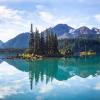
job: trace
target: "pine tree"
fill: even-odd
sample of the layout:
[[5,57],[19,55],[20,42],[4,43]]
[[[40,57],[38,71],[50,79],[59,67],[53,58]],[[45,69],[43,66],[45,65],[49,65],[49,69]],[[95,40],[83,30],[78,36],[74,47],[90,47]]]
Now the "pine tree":
[[31,28],[29,38],[29,53],[33,53],[34,51],[34,34],[33,29],[33,25],[31,23]]
[[53,43],[54,47],[53,45],[54,49],[54,54],[58,54],[59,52],[58,48],[58,44],[57,35],[55,33],[54,38],[54,45]]
[[46,42],[46,46],[48,53],[48,55],[54,55],[59,53],[58,48],[58,44],[57,35],[52,32],[51,29],[48,31],[47,32]]
[[49,37],[50,41],[49,39],[50,45],[50,54],[53,55],[54,53],[54,35],[50,30],[50,39]]
[[47,56],[49,53],[50,47],[50,43],[49,45],[50,41],[49,43],[50,34],[48,30],[46,30],[45,35],[46,33],[46,38],[45,42],[46,46],[45,48],[46,54]]
[[[43,55],[47,55],[51,56],[55,55],[59,53],[58,46],[58,44],[57,35],[52,32],[51,29],[45,31],[45,33],[43,33],[39,34],[39,32],[36,28],[35,34],[33,34],[32,24],[31,26],[31,31],[29,43],[29,49],[31,49],[32,53],[39,55],[42,54]],[[46,37],[43,35],[46,34]]]
[[38,30],[36,29],[35,33],[34,44],[34,53],[36,54],[40,54],[40,35]]
[[44,46],[46,46],[44,37],[44,33],[41,33],[40,42],[40,51],[42,55],[46,53],[45,52],[46,47]]

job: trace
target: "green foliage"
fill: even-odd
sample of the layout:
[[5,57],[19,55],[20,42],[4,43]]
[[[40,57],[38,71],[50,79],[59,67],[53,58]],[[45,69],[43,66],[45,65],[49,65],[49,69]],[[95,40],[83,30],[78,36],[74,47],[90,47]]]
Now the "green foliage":
[[99,39],[95,39],[81,38],[76,38],[74,39],[65,39],[59,40],[59,46],[58,46],[60,50],[60,51],[64,53],[66,49],[69,49],[73,52],[79,52],[87,50],[87,51],[92,50],[98,53],[100,53],[100,40]]
[[58,47],[58,42],[56,34],[55,35],[52,31],[48,31],[47,34],[46,41],[46,45],[47,55],[55,55],[59,54]]
[[27,53],[32,54],[33,53],[33,49],[32,48],[28,48],[25,50],[25,54],[29,54]]
[[51,55],[55,55],[59,54],[58,47],[58,42],[56,34],[55,34],[51,31],[46,31],[45,35],[46,33],[46,37],[45,38],[44,33],[41,33],[41,35],[37,29],[36,30],[34,34],[34,39],[31,38],[33,38],[33,35],[31,35],[32,37],[30,37],[30,41],[32,42],[29,42],[29,49],[26,51],[29,53],[33,53],[39,55],[47,55],[47,56]]
[[34,41],[34,53],[36,54],[40,54],[40,50],[41,52],[40,47],[40,35],[38,30],[36,29]]

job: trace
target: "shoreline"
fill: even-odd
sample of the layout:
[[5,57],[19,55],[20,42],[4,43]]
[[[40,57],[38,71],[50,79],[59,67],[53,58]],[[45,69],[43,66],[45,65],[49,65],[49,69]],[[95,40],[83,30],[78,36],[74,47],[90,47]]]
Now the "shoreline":
[[17,59],[30,60],[31,61],[36,60],[40,60],[48,58],[67,58],[78,57],[76,58],[81,57],[81,58],[84,57],[89,57],[93,56],[91,57],[96,56],[100,56],[100,53],[99,55],[95,55],[87,56],[73,56],[75,55],[67,56],[63,55],[57,56],[46,56],[40,55],[36,55],[32,57],[26,57],[15,55],[17,56],[9,56],[0,58],[1,59],[10,59],[14,60]]

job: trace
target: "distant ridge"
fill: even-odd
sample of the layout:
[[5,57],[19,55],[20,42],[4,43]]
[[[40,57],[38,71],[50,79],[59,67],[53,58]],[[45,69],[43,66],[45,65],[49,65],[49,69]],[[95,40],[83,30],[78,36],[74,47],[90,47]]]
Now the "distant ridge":
[[[59,40],[60,39],[70,38],[68,39],[73,38],[82,37],[87,36],[89,38],[94,38],[92,39],[97,38],[99,38],[100,40],[100,29],[96,28],[89,29],[88,27],[84,26],[77,29],[75,29],[71,27],[66,24],[59,24],[51,28],[46,29],[48,30],[50,30],[54,33],[57,34]],[[26,33],[22,33],[18,35],[14,38],[10,40],[5,43],[4,44],[1,40],[0,43],[0,48],[27,48],[28,46],[28,36],[29,32],[24,32]],[[46,31],[45,29],[43,32],[45,35],[45,31]]]
[[22,33],[18,35],[14,38],[10,40],[5,43],[4,42],[1,46],[1,48],[27,48],[28,46],[28,35],[29,33],[27,31],[26,33]]
[[3,44],[3,43],[0,39],[0,48]]

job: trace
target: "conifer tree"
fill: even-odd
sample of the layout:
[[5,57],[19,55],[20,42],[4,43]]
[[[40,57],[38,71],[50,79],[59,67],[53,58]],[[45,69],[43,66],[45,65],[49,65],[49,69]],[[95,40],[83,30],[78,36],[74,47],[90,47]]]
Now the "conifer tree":
[[47,29],[45,35],[46,33],[46,41],[45,39],[46,49],[45,47],[46,55],[50,54],[49,53],[49,49],[50,51],[49,47],[50,49],[49,42],[50,34],[48,30]]
[[31,23],[31,28],[29,36],[29,53],[33,53],[34,51],[34,34],[33,29],[33,25]]
[[36,29],[35,33],[34,44],[34,53],[36,54],[40,54],[40,35],[38,30]]
[[48,53],[48,55],[54,55],[59,53],[58,48],[58,44],[57,35],[52,32],[51,29],[48,31],[47,31],[46,44],[47,49]]
[[54,35],[50,30],[50,39],[49,37],[50,41],[49,39],[50,49],[50,53],[51,55],[54,54]]
[[[39,34],[39,31],[36,29],[35,33],[33,35],[32,25],[31,27],[31,32],[32,34],[30,36],[29,48],[32,49],[32,53],[36,54],[40,54],[45,55],[45,54],[51,56],[52,56],[59,53],[58,48],[58,44],[57,35],[52,32],[51,29],[45,31],[45,33],[43,33]],[[46,36],[43,35],[46,34]]]
[[46,46],[45,48],[46,45],[45,44],[44,33],[41,33],[40,42],[40,51],[42,55],[46,53],[45,52]]
[[58,54],[59,52],[58,48],[58,44],[57,35],[55,33],[54,38],[54,45],[53,43],[54,47],[53,45],[54,49],[54,54]]

